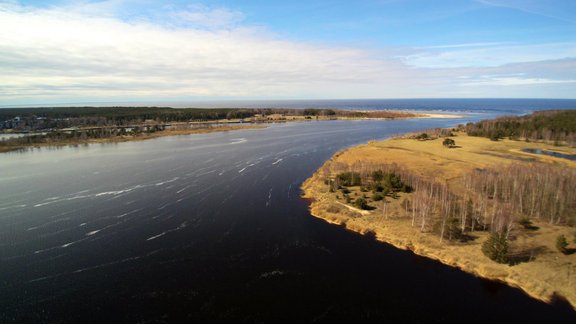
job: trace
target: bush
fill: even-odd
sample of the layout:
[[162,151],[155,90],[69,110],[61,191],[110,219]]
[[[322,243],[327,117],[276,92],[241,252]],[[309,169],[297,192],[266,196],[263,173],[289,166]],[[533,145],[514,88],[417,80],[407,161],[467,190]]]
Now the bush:
[[445,138],[442,144],[446,147],[451,148],[455,146],[455,142],[454,140],[450,138],[446,138],[446,140]]
[[372,196],[372,200],[375,201],[380,201],[384,199],[384,196],[380,193],[374,193]]
[[490,259],[499,263],[506,263],[508,259],[507,257],[508,249],[508,241],[505,234],[501,233],[493,232],[490,236],[487,241],[483,243],[482,248],[482,252]]
[[354,207],[355,206],[360,209],[365,210],[369,209],[369,207],[367,203],[366,199],[362,198],[357,198],[354,203]]
[[568,250],[567,249],[568,243],[565,236],[563,235],[561,235],[557,237],[556,243],[556,247],[558,250],[559,251],[564,254],[567,254]]
[[393,173],[387,173],[384,178],[384,187],[387,188],[391,188],[393,192],[394,191],[399,191],[406,187],[405,186],[400,177],[400,176]]
[[430,138],[428,134],[426,133],[422,133],[418,135],[415,138],[415,139],[420,140],[426,140]]
[[372,171],[372,177],[375,182],[379,182],[383,180],[384,175],[382,170]]

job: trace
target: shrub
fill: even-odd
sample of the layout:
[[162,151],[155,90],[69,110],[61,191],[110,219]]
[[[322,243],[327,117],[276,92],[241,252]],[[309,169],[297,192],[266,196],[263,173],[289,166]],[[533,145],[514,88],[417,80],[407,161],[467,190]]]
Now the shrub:
[[394,191],[398,191],[400,190],[404,187],[404,183],[401,180],[400,176],[393,173],[387,173],[384,178],[384,187],[387,188],[391,188],[393,192]]
[[379,182],[383,180],[384,175],[382,170],[372,171],[372,178],[375,182]]
[[568,250],[567,249],[568,243],[565,236],[563,235],[561,235],[557,237],[556,242],[556,247],[558,250],[559,251],[564,254],[567,254]]
[[455,146],[455,142],[454,140],[450,138],[446,138],[446,140],[445,138],[442,144],[446,147],[451,148]]
[[426,140],[430,138],[428,134],[426,133],[422,133],[418,135],[415,138],[415,139],[420,140]]
[[382,192],[384,189],[383,184],[379,182],[375,182],[370,184],[370,187],[373,192]]
[[354,204],[357,208],[365,210],[370,208],[369,207],[367,203],[366,199],[362,198],[357,198],[354,203]]
[[487,241],[483,243],[482,248],[482,252],[490,259],[499,263],[506,263],[508,258],[507,259],[508,247],[508,241],[505,234],[501,233],[493,232],[490,236]]
[[372,200],[375,201],[380,201],[384,199],[384,196],[380,193],[374,193],[372,196]]

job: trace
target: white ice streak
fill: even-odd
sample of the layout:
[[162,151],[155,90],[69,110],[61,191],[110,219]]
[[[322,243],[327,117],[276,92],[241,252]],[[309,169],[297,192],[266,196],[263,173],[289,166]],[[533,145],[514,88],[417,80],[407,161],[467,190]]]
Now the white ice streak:
[[115,216],[115,218],[123,218],[134,213],[138,212],[143,210],[145,208],[140,208],[138,209],[137,209],[124,213],[120,215]]
[[164,249],[159,249],[148,253],[142,256],[135,256],[126,258],[119,260],[96,265],[75,270],[71,272],[61,273],[53,275],[45,276],[33,279],[28,281],[28,283],[32,283],[49,279],[60,277],[66,275],[81,273],[87,271],[93,270],[105,267],[119,264],[137,260],[153,255],[163,250]]
[[238,171],[238,173],[242,173],[243,172],[248,168],[257,164],[258,163],[252,163],[247,166]]
[[168,232],[163,232],[159,234],[148,238],[147,241],[150,241],[163,236]]
[[238,138],[236,139],[232,139],[232,141],[228,144],[232,145],[239,144],[247,142],[247,139],[245,138]]
[[187,227],[187,222],[184,222],[181,224],[176,228],[171,229],[163,232],[159,234],[149,237],[149,238],[145,240],[148,241],[154,240],[165,235],[169,233],[183,229],[186,227]]
[[281,162],[282,161],[284,160],[281,158],[280,158],[278,159],[274,162],[273,161],[272,165],[275,165]]
[[130,192],[140,188],[145,187],[144,185],[138,185],[124,189],[111,191],[102,192],[93,194],[81,194],[89,191],[87,190],[82,191],[63,196],[52,197],[42,200],[44,201],[34,205],[34,207],[40,207],[66,201],[70,201],[79,199],[83,199],[96,197],[107,196],[111,195],[116,196],[121,194]]
[[171,179],[166,181],[156,183],[155,186],[159,186],[169,183],[176,181],[181,178],[177,177],[175,177]]
[[268,207],[270,205],[271,201],[272,193],[273,189],[272,187],[269,191],[268,198],[266,203],[266,207]]
[[112,191],[101,192],[94,195],[96,197],[98,197],[108,195],[118,195],[124,193],[130,192],[137,189],[144,187],[146,187],[143,185],[138,185],[125,189],[120,190]]
[[96,234],[102,230],[103,229],[98,229],[100,230],[96,230],[86,233],[85,236],[91,236]]

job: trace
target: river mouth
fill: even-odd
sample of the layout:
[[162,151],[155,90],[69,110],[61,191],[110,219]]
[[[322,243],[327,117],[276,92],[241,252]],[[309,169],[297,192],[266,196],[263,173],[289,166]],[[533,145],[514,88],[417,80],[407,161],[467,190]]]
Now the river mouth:
[[523,149],[522,152],[541,155],[549,156],[559,158],[566,159],[572,161],[576,161],[576,155],[572,154],[568,154],[557,152],[545,150],[530,148],[526,148],[528,149]]
[[311,216],[308,211],[308,202],[300,197],[300,184],[338,150],[374,139],[425,128],[449,126],[460,121],[436,120],[319,122],[278,125],[263,129],[226,133],[161,138],[148,141],[13,153],[0,157],[0,286],[0,322],[258,322],[471,322],[537,320],[559,323],[574,321],[576,315],[564,302],[548,305],[530,298],[517,289],[473,277],[458,270],[328,224]]

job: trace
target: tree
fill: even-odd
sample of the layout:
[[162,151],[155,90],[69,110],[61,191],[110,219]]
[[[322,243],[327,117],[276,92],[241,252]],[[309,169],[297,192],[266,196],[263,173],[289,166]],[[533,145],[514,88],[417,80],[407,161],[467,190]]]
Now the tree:
[[446,138],[446,140],[445,138],[442,144],[446,147],[451,148],[455,146],[456,145],[454,140],[450,138]]
[[558,250],[559,251],[564,254],[567,254],[568,250],[567,249],[568,243],[565,236],[563,235],[561,235],[557,237],[556,243],[556,247]]
[[426,133],[422,133],[418,135],[415,138],[415,139],[420,140],[426,140],[430,139],[429,135]]
[[357,198],[354,203],[355,206],[360,209],[365,210],[369,209],[369,205],[367,203],[366,199],[362,198]]
[[505,233],[493,232],[488,239],[483,243],[482,248],[482,252],[488,257],[492,260],[501,263],[507,263],[508,241]]

